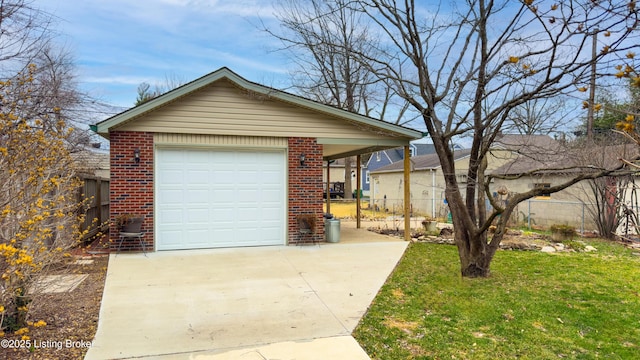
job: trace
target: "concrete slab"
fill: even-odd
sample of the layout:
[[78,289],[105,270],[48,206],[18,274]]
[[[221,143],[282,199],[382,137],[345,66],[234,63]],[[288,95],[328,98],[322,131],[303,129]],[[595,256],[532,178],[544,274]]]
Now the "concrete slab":
[[74,265],[90,265],[94,263],[94,260],[92,259],[79,259],[73,262]]
[[349,336],[340,336],[336,337],[293,342],[294,341],[282,342],[256,347],[250,347],[233,350],[213,351],[208,351],[186,354],[182,354],[163,356],[157,358],[161,360],[262,360],[268,359],[289,360],[298,360],[302,359],[309,360],[344,359],[355,360],[370,360],[369,356],[362,349],[353,337]]
[[[134,357],[153,358],[168,356],[172,359],[208,357],[212,359],[221,359],[257,356],[274,359],[302,358],[309,359],[346,358],[330,355],[338,349],[341,355],[348,347],[353,353],[352,359],[368,359],[350,334],[405,250],[408,243],[387,238],[390,241],[326,244],[311,246],[288,246],[161,252],[142,254],[111,255],[96,338],[85,359],[114,359]],[[363,236],[376,235],[361,229]]]
[[44,276],[34,283],[34,287],[33,292],[50,293],[60,293],[72,291],[88,277],[88,274],[79,274],[77,275],[50,275]]

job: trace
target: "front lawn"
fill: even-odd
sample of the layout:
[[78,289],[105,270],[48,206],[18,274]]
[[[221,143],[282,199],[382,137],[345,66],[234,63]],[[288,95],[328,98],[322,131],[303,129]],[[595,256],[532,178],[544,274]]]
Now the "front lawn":
[[559,359],[563,358],[588,359],[634,359],[640,357],[640,257],[622,246],[600,241],[588,242],[599,250],[595,253],[549,253],[517,251],[498,251],[492,265],[492,276],[487,279],[464,279],[460,277],[457,251],[454,246],[423,243],[412,243],[394,272],[382,288],[353,334],[372,359]]

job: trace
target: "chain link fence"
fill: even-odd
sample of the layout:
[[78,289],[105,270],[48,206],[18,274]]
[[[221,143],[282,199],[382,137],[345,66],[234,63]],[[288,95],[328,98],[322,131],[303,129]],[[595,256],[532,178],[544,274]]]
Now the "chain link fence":
[[[509,226],[515,226],[547,228],[555,224],[564,224],[573,226],[580,232],[596,230],[595,224],[589,213],[588,208],[591,204],[574,201],[563,201],[547,199],[530,199],[517,205],[509,221]],[[411,216],[434,218],[442,222],[451,222],[449,207],[443,198],[411,199]],[[369,208],[374,213],[374,217],[401,217],[404,212],[404,203],[403,199],[384,198],[372,198],[368,199]],[[491,211],[491,206],[487,200],[487,209]],[[366,205],[367,199],[362,202]]]

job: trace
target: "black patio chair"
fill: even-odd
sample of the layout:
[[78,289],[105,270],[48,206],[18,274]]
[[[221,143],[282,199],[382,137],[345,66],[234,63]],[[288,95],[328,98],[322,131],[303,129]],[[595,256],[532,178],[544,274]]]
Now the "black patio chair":
[[143,217],[135,217],[137,218],[132,218],[124,224],[120,230],[119,235],[119,240],[117,248],[117,252],[120,252],[121,247],[123,242],[127,239],[137,239],[146,257],[146,245],[143,239],[144,233],[142,233],[141,228],[143,221]]

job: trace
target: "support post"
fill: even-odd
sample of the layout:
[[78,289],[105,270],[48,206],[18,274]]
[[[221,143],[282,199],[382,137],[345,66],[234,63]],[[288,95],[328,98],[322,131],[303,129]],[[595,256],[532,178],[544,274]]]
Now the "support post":
[[410,150],[407,144],[404,148],[404,212],[404,240],[409,242],[410,238],[410,180]]
[[331,213],[330,206],[330,179],[330,165],[331,161],[327,160],[327,166],[326,181],[327,179],[326,186],[326,213]]
[[357,229],[361,229],[361,170],[360,165],[361,159],[361,155],[358,154],[356,157],[356,216],[357,220],[356,221]]

